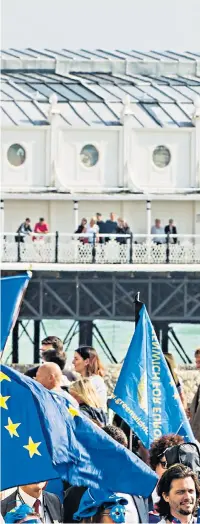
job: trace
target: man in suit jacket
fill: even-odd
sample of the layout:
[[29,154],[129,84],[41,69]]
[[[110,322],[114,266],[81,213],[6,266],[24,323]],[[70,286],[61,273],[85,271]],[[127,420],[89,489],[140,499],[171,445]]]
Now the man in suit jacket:
[[[173,235],[177,234],[177,230],[176,226],[173,225],[173,219],[171,219],[170,218],[169,223],[166,227],[165,225],[165,232],[166,236],[168,234],[175,234]],[[175,237],[171,239],[172,243],[176,244],[178,239],[176,238],[178,237]]]
[[62,506],[58,497],[55,495],[46,491],[43,491],[47,483],[45,482],[38,482],[40,483],[31,484],[23,486],[18,487],[17,490],[10,495],[1,502],[1,513],[3,517],[17,505],[25,503],[34,509],[36,513],[40,513],[39,514],[45,523],[53,523],[54,521],[63,522],[62,515]]
[[[122,494],[124,498],[127,498],[128,502],[126,509],[126,513],[125,522],[137,524],[138,523],[148,523],[148,501],[142,497],[139,496]],[[80,487],[75,486],[71,486],[66,492],[63,505],[64,505],[64,523],[71,523],[75,522],[73,519],[73,515],[78,509],[81,498],[87,487],[80,486]],[[122,429],[111,425],[107,425],[102,429],[106,431],[105,432],[121,444],[127,446],[127,439],[125,434]],[[134,490],[134,482],[133,484],[133,492]]]

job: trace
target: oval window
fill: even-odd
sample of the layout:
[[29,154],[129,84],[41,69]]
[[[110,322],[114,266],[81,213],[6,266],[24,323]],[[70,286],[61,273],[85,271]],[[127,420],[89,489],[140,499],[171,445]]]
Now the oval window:
[[7,158],[10,164],[16,167],[18,167],[22,165],[25,161],[26,157],[26,153],[24,147],[19,144],[12,144],[9,148],[7,152]]
[[82,164],[87,167],[92,167],[96,165],[99,159],[99,153],[97,149],[94,145],[90,144],[88,144],[83,147],[80,154]]
[[153,152],[153,161],[156,166],[156,167],[161,168],[167,167],[169,164],[171,160],[171,155],[170,151],[166,146],[162,145],[158,146],[157,146]]

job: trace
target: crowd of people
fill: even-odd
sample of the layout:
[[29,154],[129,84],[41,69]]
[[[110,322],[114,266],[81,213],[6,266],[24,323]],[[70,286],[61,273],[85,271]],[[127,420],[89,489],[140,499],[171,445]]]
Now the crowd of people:
[[122,218],[116,219],[115,213],[111,212],[109,218],[105,222],[102,218],[102,213],[96,213],[96,216],[92,217],[88,223],[86,218],[82,219],[80,224],[75,232],[77,234],[88,234],[90,236],[80,237],[81,242],[86,243],[93,243],[93,239],[94,233],[96,236],[96,242],[103,243],[108,241],[110,237],[104,237],[98,236],[102,234],[105,235],[120,235],[115,239],[121,244],[126,244],[128,237],[125,235],[130,235],[131,232],[128,223]]
[[[190,406],[187,411],[197,444],[185,444],[182,436],[173,434],[165,435],[155,440],[151,445],[150,450],[146,450],[136,435],[132,442],[131,451],[137,455],[155,471],[158,477],[158,483],[148,500],[143,497],[134,495],[134,478],[133,480],[133,493],[110,493],[100,489],[96,491],[95,498],[92,489],[81,486],[72,486],[60,480],[46,482],[43,477],[40,482],[27,485],[17,486],[12,493],[1,500],[1,515],[6,523],[19,522],[39,523],[44,522],[93,522],[106,523],[119,522],[136,523],[159,522],[163,524],[173,523],[193,524],[198,521],[200,493],[200,451],[198,445],[200,441],[200,385]],[[107,404],[107,391],[104,379],[105,370],[95,349],[87,346],[80,346],[74,351],[73,366],[73,371],[67,364],[62,341],[57,336],[48,336],[42,341],[40,353],[42,363],[27,370],[26,375],[35,380],[54,395],[65,397],[75,409],[80,409],[82,415],[88,418],[109,436],[124,447],[130,447],[129,428],[118,415],[114,417],[112,424],[108,423]],[[196,368],[200,371],[200,349],[196,349],[195,354]],[[184,391],[177,378],[176,384],[180,397]],[[176,376],[172,373],[174,380]],[[124,474],[119,471],[119,475]]]
[[[86,218],[82,218],[81,222],[76,231],[74,232],[77,234],[85,234],[85,236],[80,238],[81,243],[92,243],[94,235],[95,233],[95,241],[97,242],[104,243],[109,240],[110,237],[104,237],[98,236],[102,234],[107,235],[118,235],[115,240],[121,244],[126,244],[128,239],[132,233],[127,221],[119,217],[117,220],[115,215],[112,211],[108,220],[103,221],[101,213],[96,213],[96,216],[92,217],[89,222]],[[155,223],[151,229],[151,235],[156,235],[151,238],[153,242],[158,245],[169,241],[172,243],[176,244],[178,240],[177,235],[177,229],[174,223],[173,219],[169,219],[169,222],[164,228],[161,224],[161,219],[155,219]],[[91,236],[86,236],[87,232]]]
[[[81,223],[75,231],[75,234],[83,235],[78,239],[83,243],[93,243],[94,235],[95,233],[95,241],[101,243],[101,244],[106,242],[110,239],[110,235],[117,235],[116,241],[122,244],[126,244],[131,234],[131,230],[126,220],[120,217],[116,218],[115,214],[111,211],[109,219],[103,220],[102,214],[98,213],[88,221],[87,218],[82,218]],[[27,236],[31,235],[33,240],[40,239],[44,239],[44,235],[49,232],[49,227],[44,218],[40,218],[32,230],[30,218],[26,218],[24,222],[21,223],[16,232],[16,241],[24,242]],[[151,229],[151,234],[156,236],[152,237],[153,242],[158,245],[164,243],[170,239],[170,242],[176,244],[178,240],[177,235],[177,229],[172,218],[167,225],[163,227],[160,219],[155,219],[155,223]],[[32,234],[37,232],[37,238]],[[102,234],[108,236],[101,237]],[[42,236],[39,236],[41,232]]]

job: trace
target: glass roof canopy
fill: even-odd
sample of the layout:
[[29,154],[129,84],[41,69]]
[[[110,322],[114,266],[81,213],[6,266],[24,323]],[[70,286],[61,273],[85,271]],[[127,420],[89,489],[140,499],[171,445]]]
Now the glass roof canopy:
[[[133,124],[134,128],[177,127],[192,127],[192,118],[194,111],[194,102],[200,95],[200,53],[183,53],[179,55],[170,51],[165,51],[161,53],[154,51],[147,53],[136,51],[107,51],[101,50],[89,51],[85,50],[73,51],[63,49],[59,51],[47,50],[40,51],[31,49],[18,50],[10,49],[2,52],[2,57],[4,65],[1,76],[1,112],[2,126],[17,125],[48,125],[49,98],[55,93],[57,97],[60,124],[67,127],[92,127],[121,125],[120,120],[123,108],[123,103],[128,94],[131,105]],[[169,64],[166,74],[155,73],[155,64],[165,61]],[[178,66],[179,62],[186,63],[186,74],[182,74]],[[33,58],[37,58],[37,65],[34,69],[30,69],[30,62]],[[113,71],[108,73],[104,64],[113,63]],[[91,66],[97,60],[100,62],[99,71]],[[64,65],[64,69],[56,67],[60,59]],[[65,72],[65,63],[73,65]],[[135,70],[128,67],[132,62],[136,65]],[[199,74],[194,74],[193,63],[197,66],[194,70],[199,70]],[[136,70],[139,62],[141,71]],[[124,61],[127,66],[127,73],[125,72]],[[54,60],[49,67],[49,59]],[[172,64],[172,73],[170,74],[170,64]],[[142,73],[141,64],[145,66]]]

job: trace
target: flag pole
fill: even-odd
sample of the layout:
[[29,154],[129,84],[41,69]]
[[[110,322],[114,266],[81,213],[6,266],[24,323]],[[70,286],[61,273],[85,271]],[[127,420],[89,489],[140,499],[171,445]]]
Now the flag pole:
[[141,309],[143,305],[143,302],[140,301],[140,292],[138,291],[135,296],[134,300],[135,308],[135,327],[136,327],[139,320],[139,314]]
[[[135,312],[135,329],[139,320],[139,314],[141,309],[143,305],[143,304],[140,300],[140,291],[138,291],[135,296],[134,298]],[[129,442],[129,448],[132,452],[133,434],[132,429],[130,429]]]

